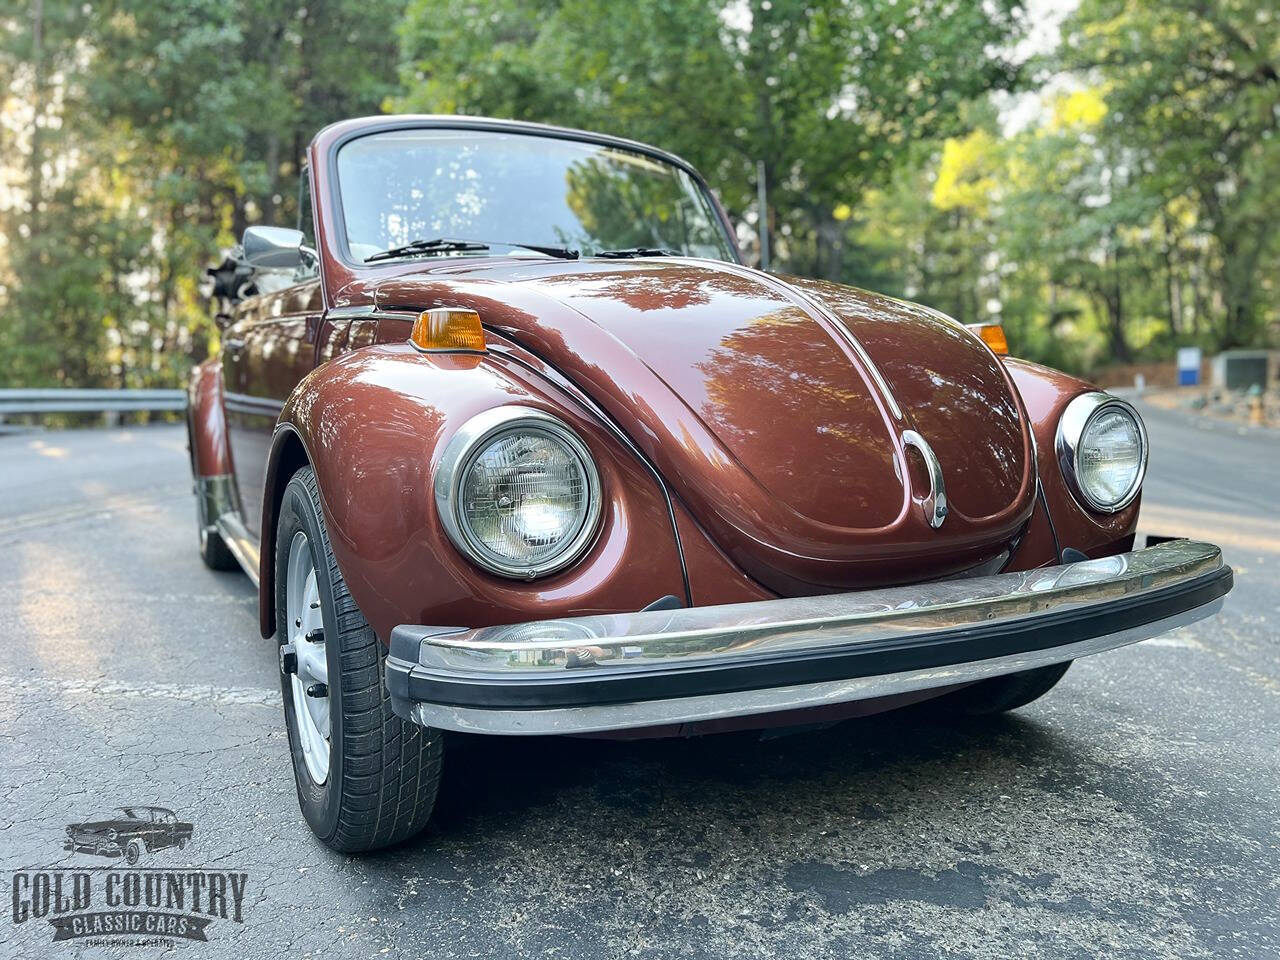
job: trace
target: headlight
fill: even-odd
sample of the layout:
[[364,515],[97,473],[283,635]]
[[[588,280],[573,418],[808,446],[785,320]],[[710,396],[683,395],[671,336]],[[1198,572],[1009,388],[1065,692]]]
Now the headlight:
[[1141,418],[1128,403],[1106,394],[1096,392],[1080,395],[1069,403],[1060,420],[1057,436],[1057,453],[1065,476],[1075,496],[1091,510],[1110,513],[1119,511],[1132,502],[1140,490],[1147,462],[1147,436]]
[[543,411],[515,406],[488,410],[465,423],[447,445],[434,478],[434,493],[442,524],[454,545],[475,564],[503,576],[529,579],[559,571],[581,556],[595,533],[601,508],[599,476],[584,442],[567,426]]

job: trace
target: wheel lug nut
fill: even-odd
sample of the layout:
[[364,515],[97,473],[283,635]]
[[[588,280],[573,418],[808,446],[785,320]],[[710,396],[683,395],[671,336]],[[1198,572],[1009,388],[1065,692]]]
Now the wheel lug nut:
[[282,674],[296,674],[297,670],[297,656],[295,644],[291,642],[280,646],[279,651],[279,663]]
[[322,682],[317,682],[310,685],[306,688],[306,694],[311,697],[322,698],[328,696],[328,685]]
[[316,627],[307,632],[304,637],[306,641],[314,643],[319,642],[323,642],[325,638],[323,628]]

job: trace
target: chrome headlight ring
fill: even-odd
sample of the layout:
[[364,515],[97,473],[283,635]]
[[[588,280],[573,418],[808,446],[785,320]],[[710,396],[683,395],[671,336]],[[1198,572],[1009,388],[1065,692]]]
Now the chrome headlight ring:
[[[514,579],[529,580],[550,575],[566,568],[579,559],[589,546],[597,531],[602,510],[600,478],[593,458],[581,438],[568,426],[550,414],[532,407],[504,406],[485,411],[467,420],[448,442],[435,471],[433,489],[440,520],[450,541],[466,558],[488,572]],[[478,458],[506,436],[517,433],[540,434],[558,443],[576,460],[585,481],[587,503],[580,524],[573,534],[564,538],[563,544],[554,555],[530,564],[515,562],[501,556],[480,541],[464,514],[462,488],[469,470]]]
[[[1074,497],[1089,510],[1101,513],[1116,513],[1130,505],[1140,492],[1145,476],[1149,447],[1147,432],[1141,417],[1133,406],[1120,398],[1101,392],[1089,392],[1076,397],[1069,402],[1059,421],[1055,443],[1058,460],[1065,479]],[[1135,425],[1141,446],[1140,462],[1125,496],[1112,503],[1103,502],[1093,495],[1081,481],[1078,468],[1080,445],[1090,426],[1096,419],[1106,413],[1117,409],[1127,415]]]

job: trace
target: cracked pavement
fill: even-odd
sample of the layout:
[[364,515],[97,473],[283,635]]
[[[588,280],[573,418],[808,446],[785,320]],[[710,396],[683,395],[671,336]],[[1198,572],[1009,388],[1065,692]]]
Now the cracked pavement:
[[110,863],[61,850],[65,826],[128,803],[167,805],[196,826],[191,846],[153,853],[145,866],[248,872],[244,924],[214,920],[207,944],[178,942],[173,948],[52,945],[47,922],[0,923],[0,958],[173,956],[228,957],[772,957],[1280,957],[1280,518],[1280,435],[1145,408],[1153,446],[1141,530],[1215,540],[1237,570],[1236,588],[1218,618],[1075,665],[1051,695],[1007,717],[956,724],[913,709],[769,740],[751,734],[650,742],[454,738],[447,746],[443,792],[430,829],[405,847],[358,859],[333,854],[312,839],[297,809],[279,698],[275,649],[257,635],[255,590],[244,576],[206,571],[196,553],[195,516],[181,426],[0,435],[0,847],[7,910],[13,869]]

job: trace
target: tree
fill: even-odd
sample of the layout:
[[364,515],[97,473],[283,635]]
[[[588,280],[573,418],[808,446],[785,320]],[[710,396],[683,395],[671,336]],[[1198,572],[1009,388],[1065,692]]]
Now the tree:
[[18,200],[4,213],[10,268],[1,301],[0,348],[6,360],[0,379],[29,386],[44,383],[142,385],[179,382],[192,362],[204,357],[213,327],[197,284],[205,266],[251,222],[290,223],[296,215],[297,182],[304,148],[317,128],[350,115],[376,112],[396,88],[395,29],[403,8],[397,0],[367,0],[359,5],[329,0],[104,0],[91,8],[61,0],[35,0],[31,8],[4,10],[0,62],[19,112],[36,116],[38,122],[10,139],[31,175],[13,187]]
[[1168,4],[1126,0],[1084,0],[1068,25],[1061,63],[1071,70],[1096,72],[1107,85],[1108,114],[1103,135],[1135,156],[1139,176],[1169,204],[1188,197],[1216,246],[1216,280],[1223,304],[1217,339],[1224,348],[1254,342],[1262,320],[1259,297],[1262,259],[1275,249],[1275,212],[1280,196],[1280,19],[1269,0],[1177,0]]
[[954,4],[937,0],[896,4],[857,4],[841,0],[753,0],[738,7],[710,0],[637,0],[623,5],[596,0],[547,0],[497,3],[482,17],[473,7],[444,0],[411,0],[401,34],[407,92],[398,105],[431,111],[489,114],[587,127],[655,143],[687,157],[710,177],[733,216],[755,212],[757,161],[763,161],[770,206],[767,216],[779,260],[792,271],[838,277],[844,228],[833,212],[888,175],[909,143],[958,129],[960,105],[983,91],[1011,86],[1017,72],[1007,60],[989,53],[1017,33],[1013,2]]

